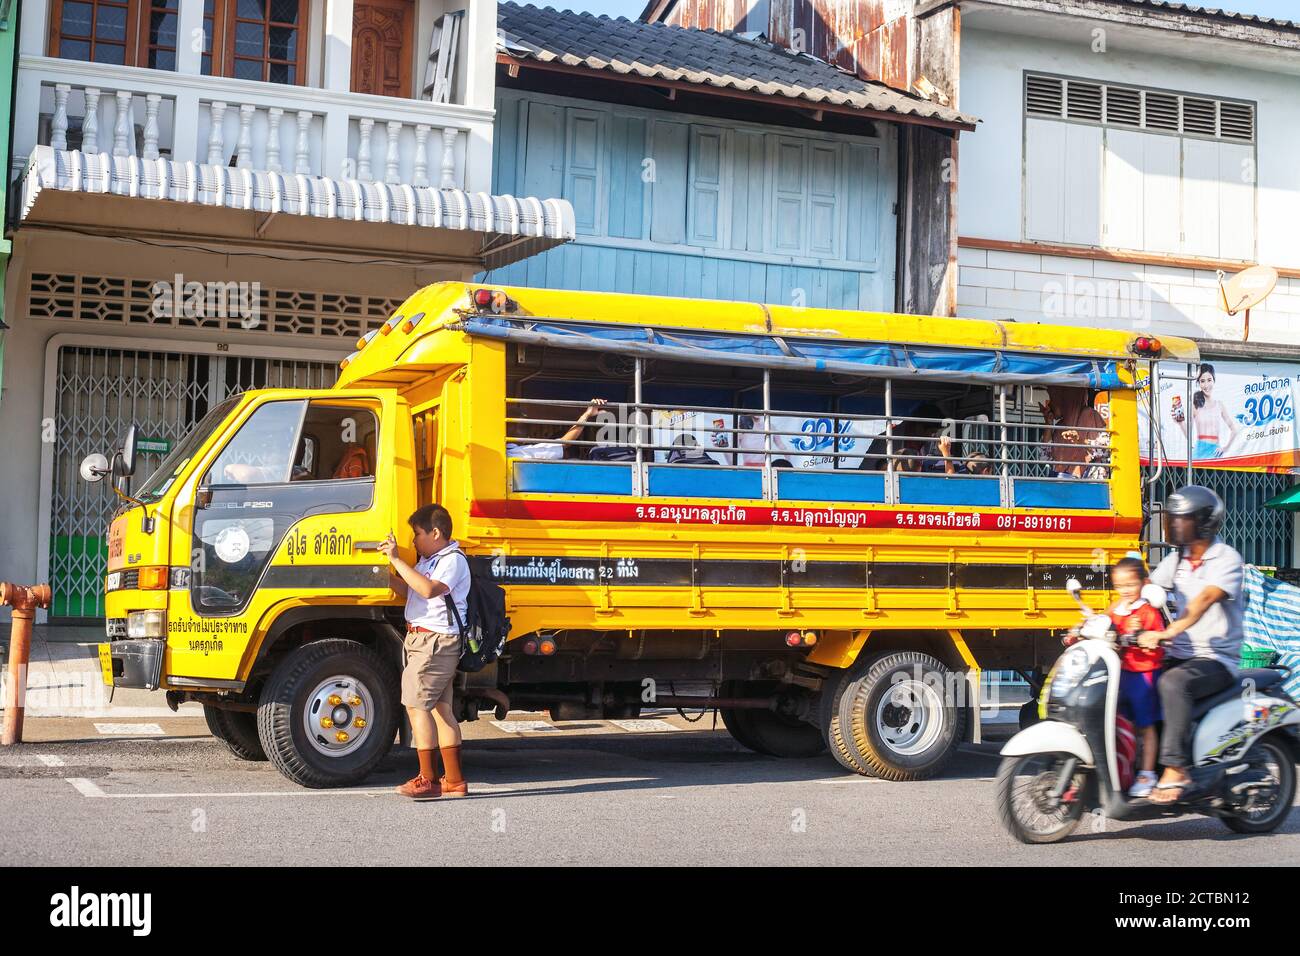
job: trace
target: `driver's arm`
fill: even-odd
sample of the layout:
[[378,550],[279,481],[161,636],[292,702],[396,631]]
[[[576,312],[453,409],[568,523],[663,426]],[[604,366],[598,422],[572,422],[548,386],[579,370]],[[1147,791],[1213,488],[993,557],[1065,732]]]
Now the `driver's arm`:
[[1188,603],[1185,614],[1159,633],[1161,641],[1168,641],[1185,631],[1197,622],[1211,606],[1230,597],[1226,591],[1213,585],[1207,585]]

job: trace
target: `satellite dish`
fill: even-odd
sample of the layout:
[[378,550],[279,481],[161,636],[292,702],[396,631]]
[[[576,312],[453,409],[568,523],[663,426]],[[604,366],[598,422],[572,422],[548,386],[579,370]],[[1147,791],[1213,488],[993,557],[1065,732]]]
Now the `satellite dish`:
[[1259,304],[1273,291],[1278,280],[1278,271],[1270,266],[1256,265],[1246,269],[1224,282],[1224,274],[1220,269],[1218,273],[1221,295],[1220,306],[1230,317],[1244,311],[1243,342],[1248,339],[1250,309]]

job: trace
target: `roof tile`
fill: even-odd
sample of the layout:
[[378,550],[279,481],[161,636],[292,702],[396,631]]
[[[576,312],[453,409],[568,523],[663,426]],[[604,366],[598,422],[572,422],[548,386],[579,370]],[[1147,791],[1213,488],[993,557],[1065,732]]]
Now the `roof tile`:
[[498,4],[498,47],[513,56],[654,78],[672,80],[869,111],[919,117],[973,129],[977,119],[875,81],[866,81],[828,62],[730,32],[693,29],[524,5],[507,0]]

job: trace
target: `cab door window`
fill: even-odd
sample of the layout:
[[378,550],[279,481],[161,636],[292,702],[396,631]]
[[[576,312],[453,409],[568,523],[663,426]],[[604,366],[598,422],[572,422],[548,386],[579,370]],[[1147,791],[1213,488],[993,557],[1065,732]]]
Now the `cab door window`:
[[294,461],[293,452],[298,445],[299,429],[306,403],[302,401],[271,402],[256,410],[216,458],[204,479],[204,484],[213,486],[274,484],[288,481]]

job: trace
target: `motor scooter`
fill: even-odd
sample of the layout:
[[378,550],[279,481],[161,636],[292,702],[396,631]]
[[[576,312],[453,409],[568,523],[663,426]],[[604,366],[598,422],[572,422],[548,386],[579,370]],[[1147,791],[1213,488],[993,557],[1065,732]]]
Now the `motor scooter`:
[[1215,817],[1237,833],[1258,834],[1275,830],[1289,815],[1296,791],[1296,763],[1300,758],[1300,707],[1282,687],[1287,668],[1240,669],[1238,682],[1220,693],[1198,701],[1193,711],[1191,784],[1172,805],[1128,796],[1129,780],[1120,760],[1118,722],[1122,640],[1108,615],[1094,613],[1082,599],[1079,580],[1069,579],[1066,586],[1084,615],[1076,630],[1078,640],[1057,659],[1044,684],[1039,703],[1040,720],[1012,737],[1002,749],[996,787],[998,815],[1008,832],[1023,843],[1053,843],[1068,837],[1085,813],[1099,809],[1110,820],[1135,820],[1198,814]]

